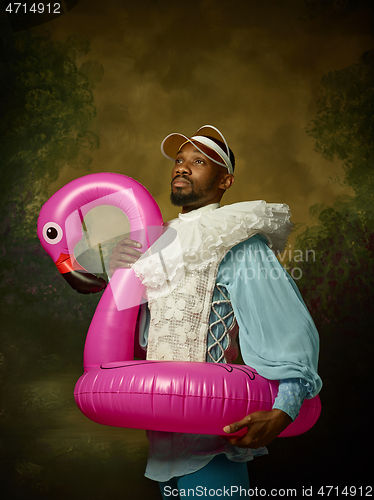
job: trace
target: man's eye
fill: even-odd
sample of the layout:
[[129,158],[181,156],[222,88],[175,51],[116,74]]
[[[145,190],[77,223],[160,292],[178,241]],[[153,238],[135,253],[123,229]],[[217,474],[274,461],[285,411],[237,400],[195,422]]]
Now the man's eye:
[[196,159],[195,162],[201,164],[205,163],[204,162],[204,161],[200,159]]
[[176,164],[178,164],[182,163],[183,160],[181,158],[177,158],[175,161]]

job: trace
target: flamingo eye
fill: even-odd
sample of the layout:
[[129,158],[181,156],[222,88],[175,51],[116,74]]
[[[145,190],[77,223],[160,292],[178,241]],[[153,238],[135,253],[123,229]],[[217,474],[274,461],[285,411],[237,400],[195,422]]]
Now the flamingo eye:
[[49,243],[52,244],[56,244],[60,242],[63,236],[63,232],[61,228],[58,224],[53,222],[49,222],[44,225],[43,232],[44,239]]

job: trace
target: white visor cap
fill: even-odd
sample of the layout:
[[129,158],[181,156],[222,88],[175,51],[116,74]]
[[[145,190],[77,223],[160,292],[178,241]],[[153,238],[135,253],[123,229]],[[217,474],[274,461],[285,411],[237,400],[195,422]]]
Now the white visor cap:
[[[198,150],[205,156],[212,161],[222,166],[227,168],[230,174],[233,174],[233,168],[229,154],[229,148],[223,135],[216,127],[209,125],[205,125],[197,130],[196,134],[192,137],[188,137],[182,134],[177,133],[173,133],[167,136],[161,143],[161,152],[165,157],[174,161],[182,145],[188,141],[195,145]],[[197,141],[206,146],[218,154],[222,161],[220,162],[210,156],[199,148],[200,147],[194,142]],[[206,136],[207,135],[219,140],[225,144],[226,152],[217,144]]]

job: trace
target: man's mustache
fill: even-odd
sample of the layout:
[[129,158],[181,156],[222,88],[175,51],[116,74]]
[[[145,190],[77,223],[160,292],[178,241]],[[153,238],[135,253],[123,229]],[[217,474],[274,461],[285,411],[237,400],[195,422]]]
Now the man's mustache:
[[176,176],[172,179],[171,184],[173,184],[173,182],[177,179],[183,179],[187,182],[192,186],[193,184],[188,178],[183,175],[178,175]]

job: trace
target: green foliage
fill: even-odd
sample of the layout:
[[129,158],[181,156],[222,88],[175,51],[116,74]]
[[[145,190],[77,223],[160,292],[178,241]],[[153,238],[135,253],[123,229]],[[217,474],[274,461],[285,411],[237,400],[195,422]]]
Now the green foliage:
[[[93,451],[87,444],[87,436],[72,445],[64,443],[64,433],[54,440],[48,436],[67,425],[62,417],[68,408],[76,411],[72,394],[75,381],[81,373],[85,337],[96,306],[102,294],[83,296],[71,289],[57,271],[52,261],[42,248],[36,235],[36,220],[42,204],[49,196],[48,190],[51,182],[56,180],[63,166],[88,170],[91,161],[88,152],[99,145],[98,137],[88,129],[96,113],[92,90],[95,83],[100,80],[103,70],[99,62],[85,61],[79,70],[76,59],[87,54],[89,49],[89,43],[73,37],[64,42],[52,41],[49,35],[34,36],[27,32],[16,36],[14,45],[0,62],[0,84],[2,93],[0,129],[0,145],[2,194],[0,208],[0,315],[1,319],[0,342],[0,461],[5,475],[4,498],[49,498],[55,487],[64,487],[64,479],[59,480],[59,467],[83,468]],[[67,387],[60,387],[65,374],[76,371]]]
[[311,123],[307,132],[316,140],[315,149],[330,161],[336,158],[343,161],[343,165],[346,175],[344,182],[353,188],[358,196],[364,196],[364,203],[373,203],[374,172],[374,50],[366,53],[362,56],[359,62],[339,71],[332,72],[324,76],[321,83],[321,99],[319,100],[317,116]]
[[[0,226],[1,241],[0,290],[0,312],[3,326],[2,333],[3,361],[9,366],[16,366],[18,376],[34,373],[39,376],[39,360],[46,356],[58,356],[66,364],[71,357],[78,337],[82,342],[99,297],[80,297],[66,284],[41,246],[36,236],[36,219],[48,191],[49,183],[57,178],[61,168],[68,162],[70,166],[77,167],[90,161],[85,152],[89,147],[98,146],[98,140],[89,130],[89,125],[95,113],[91,83],[85,74],[95,73],[97,82],[103,72],[100,64],[85,62],[82,72],[77,69],[76,58],[88,53],[89,42],[71,38],[64,42],[53,42],[49,35],[33,36],[27,32],[17,36],[14,48],[2,62],[1,72],[6,78],[7,96],[2,101],[2,119],[0,123],[0,141],[2,186],[2,200]],[[56,324],[71,334],[61,335],[61,343],[51,334],[51,329],[56,330]],[[23,362],[14,358],[16,352],[22,355]],[[26,341],[22,331],[27,332]],[[3,381],[6,391],[7,382]],[[81,353],[75,360],[81,359]]]
[[303,272],[298,284],[313,316],[319,324],[327,323],[348,331],[364,331],[374,319],[370,302],[374,288],[374,50],[364,54],[358,63],[339,71],[332,72],[323,77],[321,84],[321,97],[316,118],[309,124],[308,133],[316,140],[315,149],[329,160],[342,159],[345,173],[344,183],[354,188],[355,196],[339,198],[333,206],[315,205],[310,209],[310,215],[316,219],[316,225],[307,228],[297,236],[296,246],[303,254],[312,249],[315,253],[315,262],[297,262],[295,258],[291,263],[291,268],[299,267]]
[[314,261],[291,261],[291,268],[301,268],[303,277],[297,283],[312,315],[319,324],[327,323],[331,325],[339,325],[340,330],[354,331],[367,324],[373,319],[371,313],[370,302],[374,289],[374,230],[371,218],[355,209],[354,199],[346,199],[331,207],[315,206],[311,208],[311,214],[316,215],[317,221],[316,225],[303,231],[297,238],[296,245],[305,256],[308,250],[313,249],[315,257]]
[[91,161],[86,151],[98,147],[99,143],[98,137],[88,128],[96,113],[92,91],[94,83],[100,80],[103,70],[99,63],[87,62],[82,65],[81,69],[77,69],[77,58],[86,55],[89,50],[88,42],[71,36],[64,42],[52,41],[49,34],[34,36],[26,32],[16,35],[14,46],[0,64],[0,72],[3,76],[1,89],[3,94],[1,107],[0,136],[1,173],[2,181],[2,204],[8,204],[10,200],[15,201],[18,207],[28,207],[31,200],[36,200],[38,207],[46,199],[50,183],[57,179],[60,171],[66,164],[71,168],[88,169]]
[[88,128],[96,112],[92,92],[94,83],[100,80],[103,70],[99,63],[86,61],[80,71],[77,67],[77,58],[87,54],[89,50],[89,43],[72,36],[64,42],[52,41],[48,34],[34,36],[27,31],[16,36],[14,46],[1,63],[5,96],[2,102],[2,118],[0,122],[0,142],[2,189],[2,199],[0,227],[1,241],[0,291],[1,303],[1,312],[20,318],[32,318],[36,321],[72,321],[82,321],[88,311],[82,312],[80,303],[58,274],[48,256],[44,253],[36,236],[36,220],[42,204],[47,196],[50,182],[56,180],[61,169],[66,164],[76,168],[89,165],[88,149],[98,146],[98,139]]
[[307,21],[313,20],[317,17],[328,14],[331,16],[332,14],[338,17],[345,17],[356,11],[363,9],[367,11],[373,8],[372,0],[304,0],[304,11],[300,17]]

